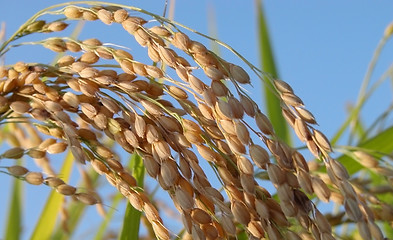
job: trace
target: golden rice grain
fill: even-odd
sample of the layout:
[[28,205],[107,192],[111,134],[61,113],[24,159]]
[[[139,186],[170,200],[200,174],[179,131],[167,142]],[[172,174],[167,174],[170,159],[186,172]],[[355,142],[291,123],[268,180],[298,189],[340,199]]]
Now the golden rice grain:
[[285,92],[281,94],[281,96],[282,100],[287,104],[291,106],[298,107],[302,106],[304,105],[302,101],[299,97],[292,93],[286,92]]
[[34,185],[38,185],[42,184],[44,180],[43,175],[41,172],[28,172],[25,176],[25,181],[29,183],[30,184]]
[[188,80],[190,84],[191,88],[199,94],[202,94],[204,91],[206,87],[206,85],[198,78],[191,74],[188,74]]
[[240,103],[241,103],[246,114],[252,117],[256,116],[255,115],[255,103],[247,97],[241,94],[240,97]]
[[153,144],[158,141],[162,138],[162,136],[158,130],[155,126],[151,124],[147,124],[146,135],[147,142]]
[[240,171],[241,172],[245,174],[252,175],[254,174],[254,171],[253,166],[250,160],[243,156],[238,156],[237,159],[237,165]]
[[122,25],[125,30],[129,33],[133,35],[138,28],[146,22],[144,19],[137,17],[128,17],[127,19],[122,22]]
[[248,225],[249,221],[250,223],[251,218],[250,214],[245,204],[239,201],[236,200],[231,203],[231,210],[236,220],[240,223],[244,225]]
[[242,84],[246,84],[250,83],[250,78],[246,71],[241,67],[233,64],[230,64],[230,66],[229,70],[232,77],[235,81]]
[[215,109],[217,113],[221,118],[226,119],[233,119],[233,112],[231,107],[228,102],[225,101],[221,99],[217,99],[216,106],[215,104]]
[[82,17],[82,13],[79,8],[71,6],[67,7],[66,7],[64,11],[64,14],[67,18],[72,19],[77,19]]
[[[78,60],[85,63],[92,64],[96,63],[99,59],[99,55],[98,57],[94,52],[89,52],[91,51],[87,52],[81,55],[80,59]],[[83,73],[82,72],[80,73],[84,75],[85,76],[87,76],[87,72]],[[95,75],[90,74],[93,76]]]
[[384,239],[383,234],[381,230],[377,224],[373,221],[368,221],[368,226],[370,230],[371,235],[374,239],[378,240],[382,240]]
[[30,171],[26,168],[22,166],[14,165],[16,166],[7,167],[8,172],[12,175],[17,176],[22,176],[29,172]]
[[78,193],[74,194],[77,200],[84,204],[89,205],[93,205],[98,203],[99,202],[97,198],[91,194],[80,192],[82,193]]
[[354,151],[353,153],[354,155],[362,165],[368,168],[374,168],[378,166],[379,164],[379,162],[371,155],[363,151]]
[[151,45],[150,43],[147,44],[148,48],[148,55],[150,59],[154,62],[158,62],[162,60],[161,59],[160,55],[156,49],[156,47]]
[[326,151],[331,152],[332,150],[331,145],[327,137],[321,132],[315,129],[313,129],[313,137],[315,141],[318,145],[319,146]]
[[102,113],[98,113],[93,119],[94,123],[98,128],[102,130],[102,129],[106,129],[108,124],[108,120],[106,116]]
[[42,29],[45,25],[45,21],[43,20],[37,20],[33,22],[28,24],[28,26],[26,26],[26,31],[31,33],[33,32],[37,32],[42,30]]
[[310,151],[315,157],[319,158],[320,151],[318,147],[314,141],[312,140],[307,140],[306,143],[307,147]]
[[39,149],[30,149],[27,151],[27,155],[33,158],[38,159],[45,157],[46,153],[46,152]]
[[162,140],[157,140],[159,141],[155,141],[152,145],[153,151],[154,154],[155,152],[160,160],[164,160],[168,159],[171,155],[170,148],[167,142],[166,142]]
[[2,92],[6,93],[10,92],[15,88],[17,87],[17,79],[15,78],[10,78],[8,79],[4,82],[2,82]]
[[19,114],[23,114],[29,111],[31,108],[30,104],[26,102],[22,101],[15,101],[10,104],[10,109]]
[[13,65],[13,69],[18,73],[22,73],[28,70],[28,67],[26,63],[20,61],[18,62]]
[[138,62],[132,62],[133,71],[138,75],[143,76],[147,76],[147,72],[145,66],[146,65]]
[[231,95],[228,99],[228,103],[231,108],[233,116],[233,118],[238,119],[242,119],[244,114],[244,110],[241,104],[237,99],[232,96]]
[[106,59],[111,60],[109,59],[114,59],[114,56],[112,52],[108,48],[103,46],[100,46],[95,49],[95,53],[99,58]]
[[172,35],[170,31],[168,31],[165,27],[159,26],[154,26],[148,29],[150,30],[150,31],[160,36],[164,37],[168,37]]
[[240,141],[241,142],[246,145],[248,145],[250,142],[250,136],[249,132],[247,128],[242,122],[238,121],[234,123],[235,127],[236,134]]
[[306,172],[304,170],[300,169],[298,173],[298,181],[300,186],[306,193],[311,194],[314,192],[313,189],[311,180],[311,176]]
[[229,216],[225,215],[223,215],[221,219],[221,224],[223,228],[226,232],[228,234],[233,236],[236,235],[236,227],[232,220]]
[[263,201],[259,199],[256,199],[255,202],[255,209],[260,217],[263,219],[268,219],[270,218],[269,209],[268,205]]
[[209,65],[203,68],[203,69],[206,76],[215,81],[219,81],[219,80],[223,79],[224,76],[222,72],[213,66]]
[[211,83],[211,88],[216,96],[221,97],[225,96],[227,95],[229,90],[223,82],[218,80],[213,80]]
[[210,148],[203,145],[198,145],[196,146],[199,153],[203,158],[210,162],[214,162],[216,159],[216,152],[215,152],[211,149]]
[[122,23],[124,21],[128,18],[128,12],[124,9],[120,9],[116,10],[113,14],[113,17],[114,21],[118,23]]
[[182,209],[187,211],[193,208],[194,203],[193,196],[188,193],[181,188],[176,188],[174,194],[177,201]]
[[163,115],[162,108],[154,103],[150,101],[146,100],[141,100],[140,102],[145,109],[151,114],[157,116]]
[[[57,62],[58,66],[62,67],[71,65],[71,64],[75,62],[75,58],[69,55],[66,55],[62,57],[57,60]],[[34,81],[30,81],[28,82],[32,82]]]
[[267,171],[269,178],[273,184],[275,184],[279,185],[283,184],[286,178],[285,177],[283,170],[278,166],[274,164],[269,164],[271,163],[267,164]]
[[67,50],[67,48],[65,43],[62,39],[54,38],[53,39],[49,39],[44,42],[43,45],[44,47],[49,49],[55,52],[63,52]]
[[[161,125],[169,132],[171,132],[176,135],[176,138],[178,138],[176,133],[182,132],[181,131],[181,126],[177,120],[175,118],[167,116],[163,116],[158,119],[158,120]],[[181,138],[181,137],[182,136],[178,137]]]
[[262,225],[260,221],[256,221],[252,220],[253,221],[250,221],[247,227],[247,229],[253,236],[257,238],[261,238],[263,237],[265,233],[263,229]]
[[303,141],[303,142],[308,140],[311,139],[311,134],[305,121],[301,119],[297,118],[296,118],[294,122],[294,129],[296,134],[301,141]]
[[144,67],[146,71],[146,72],[150,77],[157,78],[162,78],[164,76],[162,70],[157,67],[149,65],[145,65]]
[[61,153],[65,151],[68,145],[66,144],[68,143],[62,142],[57,142],[59,143],[55,143],[49,146],[48,147],[46,151],[50,154],[56,154]]
[[360,237],[361,235],[362,239],[372,239],[371,233],[367,223],[366,221],[360,221],[358,222],[357,223],[357,229],[359,229]]
[[265,114],[261,113],[262,112],[257,112],[255,115],[255,121],[257,125],[257,126],[261,131],[261,132],[265,134],[270,135],[274,133],[273,127],[270,121]]
[[349,178],[349,175],[346,169],[341,163],[334,159],[330,159],[329,164],[334,174],[337,178],[341,180],[345,180]]
[[266,230],[266,231],[268,235],[270,240],[278,240],[282,239],[282,236],[279,231],[274,225],[268,224]]
[[45,184],[49,186],[55,188],[60,185],[65,184],[63,180],[57,177],[48,177],[44,179],[44,184]]
[[[218,57],[213,53],[209,51],[202,53],[194,53],[193,55],[195,62],[199,65],[203,67],[210,66],[219,66]],[[223,71],[221,71],[221,68],[217,67],[216,67],[219,71],[223,73]]]
[[196,41],[190,41],[188,50],[192,53],[206,53],[208,51],[206,47],[201,43]]
[[176,59],[173,53],[167,48],[160,46],[158,48],[158,52],[160,56],[160,57],[164,63],[170,67],[175,68],[176,66]]
[[2,154],[1,155],[2,158],[17,159],[18,159],[24,156],[25,150],[23,148],[19,147],[15,147],[10,149],[9,149]]
[[151,223],[155,234],[157,235],[158,239],[167,240],[171,239],[170,238],[169,232],[163,225],[160,221],[153,220]]
[[56,191],[61,194],[64,195],[68,196],[73,195],[75,194],[76,190],[76,188],[72,186],[65,184],[61,184],[57,186],[56,187]]
[[197,208],[195,208],[191,210],[191,216],[194,221],[200,224],[206,224],[211,223],[212,219],[210,215],[206,212],[204,210]]
[[187,99],[188,97],[187,93],[182,89],[176,86],[168,86],[168,88],[169,92],[175,96],[176,98],[181,99]]
[[269,155],[267,151],[259,145],[254,144],[249,147],[249,152],[250,156],[253,161],[258,167],[262,169],[266,169],[267,165],[270,161],[269,159]]
[[285,239],[292,240],[302,240],[298,234],[292,231],[288,230],[286,233],[285,237],[287,238]]
[[90,11],[83,11],[82,16],[83,19],[89,21],[94,21],[98,19],[97,15],[94,13]]
[[229,146],[231,150],[238,154],[244,154],[246,153],[246,149],[245,147],[236,136],[228,136],[230,137],[226,138],[228,146]]
[[168,186],[174,186],[177,181],[179,177],[179,173],[175,162],[171,160],[165,160],[167,161],[163,161],[161,165],[160,174],[161,175],[163,179],[165,184]]
[[320,178],[316,177],[312,177],[311,179],[312,187],[314,191],[318,198],[324,202],[329,202],[330,194],[331,194],[329,189],[327,186]]
[[216,95],[215,95],[211,89],[212,88],[207,88],[203,91],[202,95],[205,100],[205,102],[208,106],[212,108],[216,105],[217,99]]
[[96,69],[91,67],[88,67],[84,68],[81,72],[80,70],[79,75],[83,78],[93,78],[97,76],[98,76],[99,71]]
[[312,124],[316,124],[316,122],[315,118],[312,113],[307,110],[307,109],[300,107],[295,107],[296,112],[298,113],[299,117],[308,123]]
[[97,11],[97,17],[104,23],[108,25],[110,25],[113,21],[114,20],[113,17],[113,13],[105,9],[101,9]]
[[277,79],[276,79],[274,80],[273,81],[274,85],[279,92],[284,93],[293,93],[293,90],[291,86],[287,83],[281,80]]
[[176,47],[183,51],[187,51],[190,46],[191,42],[191,41],[187,35],[181,32],[176,32],[173,37],[172,44]]

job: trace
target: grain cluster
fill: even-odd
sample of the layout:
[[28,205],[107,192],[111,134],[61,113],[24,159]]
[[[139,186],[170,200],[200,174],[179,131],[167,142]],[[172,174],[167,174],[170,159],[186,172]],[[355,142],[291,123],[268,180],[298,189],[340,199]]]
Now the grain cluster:
[[[158,239],[168,239],[176,237],[165,226],[165,221],[145,190],[140,188],[130,169],[124,165],[127,157],[116,154],[106,139],[111,140],[129,154],[139,154],[142,158],[146,172],[168,193],[180,215],[185,229],[182,239],[232,239],[242,230],[251,239],[336,239],[331,226],[339,221],[347,221],[357,224],[364,239],[384,239],[376,221],[392,217],[393,205],[374,198],[357,182],[352,180],[343,165],[331,156],[332,147],[326,136],[316,128],[316,120],[290,85],[281,80],[268,78],[281,102],[282,113],[296,135],[319,162],[307,162],[302,153],[279,139],[269,119],[242,87],[251,83],[251,78],[244,68],[223,59],[167,21],[154,15],[141,16],[130,9],[111,6],[91,7],[68,6],[59,11],[66,20],[47,23],[38,19],[28,25],[24,33],[62,31],[74,20],[99,21],[107,25],[118,24],[144,48],[150,62],[128,50],[104,43],[95,38],[81,40],[64,37],[50,37],[37,43],[54,52],[63,53],[54,66],[41,64],[18,62],[11,66],[0,67],[0,99],[2,120],[13,117],[24,121],[11,123],[14,129],[14,147],[1,154],[1,158],[17,159],[26,156],[32,157],[45,174],[30,171],[23,166],[16,165],[5,168],[9,174],[35,185],[46,185],[85,204],[101,204],[100,197],[93,192],[83,191],[64,182],[52,168],[49,156],[70,151],[77,162],[101,175],[123,195],[135,209],[142,211]],[[365,166],[387,176],[393,175],[368,153],[356,151],[352,154]],[[344,207],[345,216],[326,216],[316,207],[315,198],[321,201],[338,203]],[[214,169],[222,187],[214,187],[202,166],[204,160]],[[269,190],[257,176],[262,176],[274,186],[275,191]],[[314,171],[324,165],[326,172]]]

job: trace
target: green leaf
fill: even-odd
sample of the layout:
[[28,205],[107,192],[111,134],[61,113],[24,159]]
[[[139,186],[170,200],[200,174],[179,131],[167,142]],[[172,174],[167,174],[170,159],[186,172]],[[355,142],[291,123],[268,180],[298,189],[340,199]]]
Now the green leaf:
[[[264,85],[264,89],[267,112],[268,117],[271,121],[276,133],[279,138],[289,144],[291,143],[290,135],[288,129],[287,123],[282,115],[280,104],[280,101],[273,91],[275,91],[275,89],[270,81],[265,77]],[[257,17],[259,33],[259,40],[260,56],[262,64],[262,70],[267,73],[268,73],[274,78],[278,78],[278,72],[277,72],[272,49],[270,43],[269,35],[264,15],[262,6],[261,1],[257,0],[256,2],[257,8]]]
[[[33,233],[31,237],[32,240],[50,239],[51,236],[55,228],[56,222],[59,212],[62,203],[64,199],[64,195],[58,193],[54,190],[52,190],[40,216]],[[73,156],[70,151],[66,156],[61,170],[59,174],[65,182],[68,182],[70,177],[74,160]]]
[[[393,141],[390,140],[393,139],[393,127],[391,127],[381,132],[375,136],[362,143],[360,143],[357,147],[359,148],[381,153],[390,154],[393,150]],[[337,160],[343,164],[351,175],[355,173],[364,168],[363,166],[354,159],[346,155],[342,155],[342,156],[337,159]]]
[[[66,240],[70,239],[70,235],[75,232],[75,230],[81,220],[87,206],[87,205],[86,205],[79,202],[72,201],[67,208],[67,212],[69,213],[67,224],[68,222],[67,228],[68,226],[69,233],[65,232],[62,226],[57,226],[57,227],[53,234],[52,239],[61,240]],[[96,187],[98,182],[99,177],[100,175],[92,169],[91,169],[88,174],[94,187]],[[84,187],[83,185],[82,188]]]
[[104,235],[114,215],[114,213],[118,210],[116,210],[118,206],[124,198],[123,194],[117,193],[113,199],[112,203],[110,204],[111,208],[110,209],[107,213],[104,220],[102,222],[99,227],[94,239],[96,240],[100,240],[105,238]]
[[22,186],[22,181],[14,177],[13,184],[12,192],[11,196],[9,210],[8,219],[6,227],[5,239],[13,240],[17,240],[21,238],[20,237],[22,230],[22,221],[21,223],[22,217],[21,218],[22,212],[21,204]]
[[[119,238],[121,240],[135,240],[139,239],[139,234],[140,220],[142,213],[131,206],[131,205],[128,201],[126,211],[124,216],[122,229]],[[133,171],[133,175],[137,181],[139,187],[143,187],[144,183],[144,177],[145,171],[142,158],[135,152],[132,156],[130,163],[130,167]]]

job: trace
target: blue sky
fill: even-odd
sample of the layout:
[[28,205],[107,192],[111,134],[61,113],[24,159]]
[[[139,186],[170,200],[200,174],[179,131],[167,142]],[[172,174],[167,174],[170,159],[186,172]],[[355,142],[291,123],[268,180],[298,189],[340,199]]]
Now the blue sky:
[[[263,3],[280,78],[291,84],[295,91],[303,100],[307,108],[313,112],[319,124],[319,129],[325,132],[328,137],[332,137],[345,118],[347,104],[354,103],[369,62],[386,26],[393,21],[393,2],[385,0],[375,1],[357,1],[353,0],[343,1],[272,1],[263,1]],[[208,9],[214,11],[218,38],[233,47],[251,62],[259,67],[258,48],[256,40],[257,32],[254,1],[250,0],[239,1],[217,0],[183,1],[177,0],[174,20],[203,33],[208,33],[212,20],[208,16]],[[6,23],[7,36],[11,35],[20,25],[37,11],[52,3],[48,1],[13,0],[7,2],[7,7],[0,8],[0,21]],[[391,102],[391,85],[386,82],[366,107],[365,121],[369,123]],[[39,55],[42,49],[34,48],[28,51],[24,49],[9,52],[6,56],[6,64],[11,64],[19,60],[32,61],[38,57],[49,61],[53,55],[45,56]],[[98,35],[100,39],[115,39],[122,44],[128,44],[128,39],[122,35],[111,35],[105,31],[110,28],[100,23],[85,29],[82,38]],[[372,78],[373,82],[389,67],[393,59],[393,45],[390,40],[385,47]],[[163,14],[164,0],[136,0],[126,2],[157,14]],[[253,79],[254,90],[249,90],[254,94],[255,100],[263,105],[259,92],[261,87],[257,79]],[[0,174],[3,193],[9,190],[9,177]],[[0,239],[3,234],[5,207],[0,209]],[[221,49],[224,58],[238,63],[241,62],[227,51]],[[2,196],[0,206],[7,206],[8,200]],[[26,232],[31,231],[31,226],[26,225]],[[31,197],[32,192],[25,194]]]

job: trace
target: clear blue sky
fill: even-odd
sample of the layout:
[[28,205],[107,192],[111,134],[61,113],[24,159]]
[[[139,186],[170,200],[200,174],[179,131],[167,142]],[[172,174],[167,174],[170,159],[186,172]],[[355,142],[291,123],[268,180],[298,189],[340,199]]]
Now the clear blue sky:
[[[304,101],[307,108],[313,112],[319,123],[319,128],[331,137],[346,117],[346,104],[355,102],[362,81],[368,65],[377,44],[381,38],[385,28],[393,19],[393,2],[388,0],[372,1],[339,0],[327,1],[287,1],[271,0],[263,2],[280,77],[291,84],[295,91]],[[251,62],[259,66],[255,10],[254,0],[237,1],[217,0],[182,1],[177,0],[174,20],[203,33],[208,33],[209,26],[208,9],[212,10],[215,14],[218,38],[230,45],[243,55]],[[6,22],[7,36],[11,35],[20,25],[37,11],[49,5],[54,1],[12,0],[0,8],[0,22]],[[380,90],[377,97],[368,104],[365,119],[368,123],[391,102],[391,85],[385,84],[385,88]],[[82,39],[98,35],[111,41],[113,36],[121,45],[127,45],[127,40],[123,35],[115,36],[106,34],[107,26],[101,24],[97,27],[86,28],[87,32],[82,34]],[[37,55],[42,49],[24,50],[11,51],[6,57],[6,64],[11,64],[19,60],[30,61],[42,56]],[[10,177],[0,174],[1,187],[3,195],[0,199],[0,231],[0,239],[4,232],[4,216],[8,200],[4,193],[9,191]],[[393,61],[393,45],[390,41],[384,50],[373,76],[374,81],[384,72]],[[163,14],[164,0],[137,0],[135,1],[122,1],[158,14]],[[29,200],[26,206],[26,211],[41,205],[35,201],[42,201],[32,197],[34,193],[30,191],[26,195]],[[259,92],[261,88],[258,80],[254,79],[255,90],[254,95],[257,102],[262,103]],[[237,59],[221,49],[225,58],[240,63]],[[38,208],[28,215],[34,220],[34,212],[41,212]],[[32,226],[26,223],[26,232],[31,231]],[[45,194],[49,191],[43,186],[34,189],[42,188]]]

